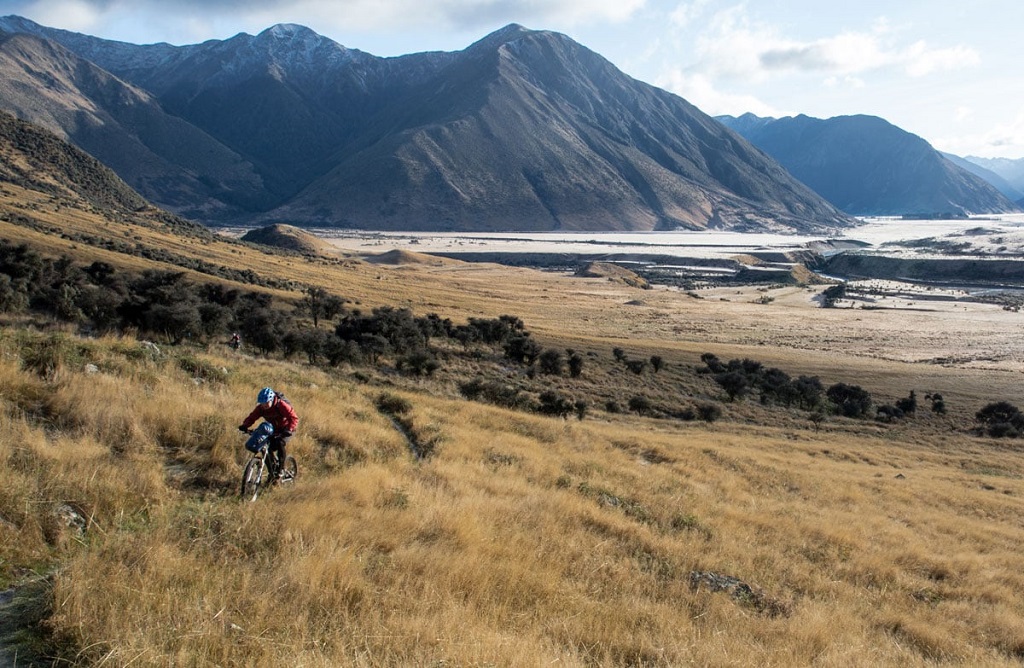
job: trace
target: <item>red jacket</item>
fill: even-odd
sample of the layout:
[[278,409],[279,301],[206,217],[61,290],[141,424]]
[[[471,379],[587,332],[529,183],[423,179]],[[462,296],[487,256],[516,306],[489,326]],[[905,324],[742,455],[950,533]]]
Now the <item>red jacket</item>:
[[262,418],[273,425],[276,434],[292,434],[297,428],[299,418],[289,403],[279,397],[275,397],[269,408],[263,408],[260,404],[243,420],[242,426],[248,429],[257,419]]

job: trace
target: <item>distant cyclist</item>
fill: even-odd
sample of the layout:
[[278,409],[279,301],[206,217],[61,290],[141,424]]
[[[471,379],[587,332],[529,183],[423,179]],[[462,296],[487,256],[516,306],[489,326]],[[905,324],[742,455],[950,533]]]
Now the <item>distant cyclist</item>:
[[287,442],[297,429],[299,418],[290,404],[282,395],[277,393],[267,386],[258,392],[256,407],[243,421],[238,427],[240,431],[248,432],[250,428],[261,417],[274,427],[274,431],[269,441],[268,452],[275,457],[273,470],[278,478],[282,475],[286,454]]
[[240,335],[236,332],[232,334],[232,335],[229,341],[229,344],[232,349],[237,350],[240,348],[241,342]]

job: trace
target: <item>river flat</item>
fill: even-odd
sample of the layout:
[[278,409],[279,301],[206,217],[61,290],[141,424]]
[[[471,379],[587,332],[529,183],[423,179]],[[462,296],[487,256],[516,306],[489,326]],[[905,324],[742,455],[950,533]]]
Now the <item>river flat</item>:
[[341,250],[363,254],[387,252],[394,249],[437,254],[473,254],[477,253],[607,255],[655,255],[710,259],[731,257],[747,253],[769,251],[784,252],[808,249],[818,244],[841,244],[862,245],[878,252],[887,244],[939,237],[981,236],[979,228],[988,236],[1021,238],[1024,246],[1024,214],[979,217],[961,220],[905,220],[894,218],[865,218],[862,224],[834,236],[759,234],[713,231],[699,231],[612,233],[578,232],[509,232],[491,233],[387,232],[321,228],[309,230]]

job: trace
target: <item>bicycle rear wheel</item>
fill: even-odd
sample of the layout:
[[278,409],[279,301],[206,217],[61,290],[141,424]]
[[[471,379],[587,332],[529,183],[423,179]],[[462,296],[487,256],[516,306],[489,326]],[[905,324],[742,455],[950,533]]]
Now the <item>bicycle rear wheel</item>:
[[298,472],[296,460],[291,456],[286,456],[282,477],[280,478],[280,482],[287,483],[294,481],[297,477]]
[[248,462],[243,473],[241,485],[240,495],[243,500],[255,501],[258,496],[263,476],[263,468],[262,463],[259,459],[253,458]]

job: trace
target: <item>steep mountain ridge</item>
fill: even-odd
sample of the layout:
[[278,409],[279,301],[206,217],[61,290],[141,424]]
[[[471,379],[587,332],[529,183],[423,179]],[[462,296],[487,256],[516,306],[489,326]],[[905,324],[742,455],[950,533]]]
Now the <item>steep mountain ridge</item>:
[[968,156],[964,159],[996,174],[1007,181],[1010,185],[1018,190],[1024,192],[1024,158],[1019,159],[997,158],[984,158],[973,156]]
[[[170,162],[167,149],[107,122],[106,128],[141,141],[150,154],[118,152],[122,162],[111,165],[152,201],[209,222],[236,220],[394,229],[522,229],[637,230],[687,228],[800,231],[833,229],[852,222],[766,157],[681,98],[629,78],[601,57],[560,34],[510,25],[460,51],[379,58],[337,44],[300,25],[277,25],[260,33],[183,47],[165,45],[134,46],[55,30],[10,17],[0,20],[0,30],[27,32],[53,40],[111,74],[111,79],[150,95],[166,129],[173,121],[187,126],[198,139],[187,153],[201,163],[163,178],[141,178],[139,166]],[[0,105],[24,116],[25,101],[47,86],[42,74],[18,94],[0,94]],[[231,183],[204,161],[210,147],[235,160]],[[75,103],[113,115],[85,89]],[[60,126],[74,142],[84,145],[67,120]],[[209,189],[180,186],[190,178]]]
[[947,153],[941,154],[956,165],[977,176],[996,187],[1002,194],[1012,201],[1018,202],[1024,198],[1024,190],[1013,185],[1010,181],[999,174],[969,159]]
[[[351,223],[370,220],[371,226],[406,229],[470,229],[476,220],[488,218],[505,228],[518,224],[521,229],[634,229],[726,227],[737,229],[774,229],[805,225],[812,220],[844,221],[784,171],[680,98],[624,77],[609,62],[556,33],[528,31],[512,27],[474,44],[444,70],[444,87],[418,92],[419,105],[396,106],[397,114],[385,117],[388,128],[402,128],[342,158],[340,166],[266,219],[302,219],[324,224],[351,216]],[[331,208],[326,194],[338,193]],[[388,183],[381,193],[373,184]]]
[[860,115],[818,119],[803,115],[778,119],[764,119],[748,114],[741,117],[722,116],[717,119],[731,127],[778,161],[797,178],[845,212],[854,215],[965,215],[1016,211],[1017,207],[987,182],[950,162],[924,140],[877,117]]
[[165,113],[158,100],[144,90],[134,87],[52,41],[29,35],[0,33],[0,69],[4,74],[0,87],[4,109],[70,140],[114,170],[144,196],[168,208],[198,218],[211,215],[260,192],[260,179],[248,162],[188,122]]

